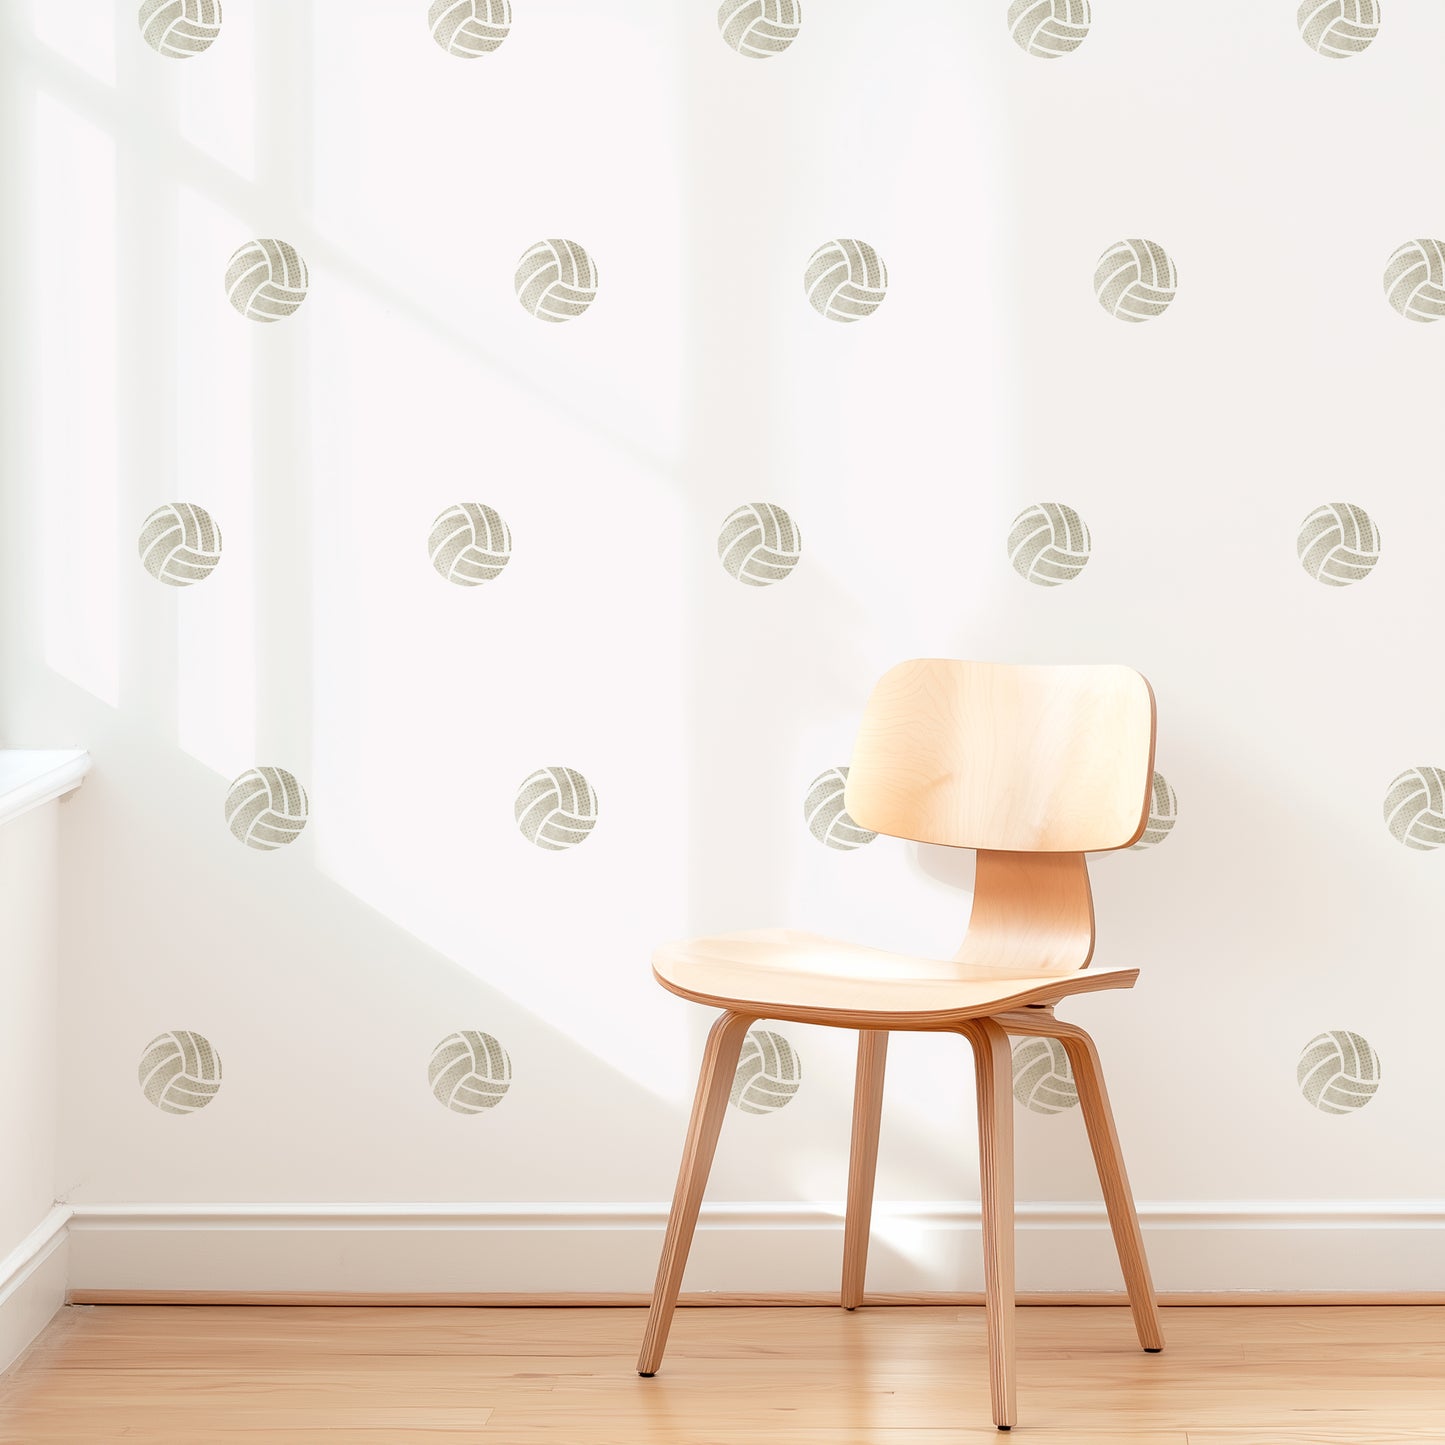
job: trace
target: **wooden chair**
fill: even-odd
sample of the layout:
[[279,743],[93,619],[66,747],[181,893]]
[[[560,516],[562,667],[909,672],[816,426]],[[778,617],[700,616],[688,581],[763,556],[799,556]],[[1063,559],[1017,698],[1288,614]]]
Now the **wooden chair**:
[[792,1020],[860,1030],[840,1301],[850,1311],[862,1303],[888,1032],[895,1030],[950,1031],[965,1035],[974,1050],[979,1118],[981,1206],[993,1420],[1001,1430],[1016,1424],[1011,1034],[1057,1037],[1070,1059],[1141,1346],[1158,1353],[1163,1343],[1148,1265],[1094,1042],[1082,1028],[1055,1018],[1052,1006],[1072,993],[1133,986],[1138,969],[1089,970],[1096,934],[1085,853],[1123,848],[1137,841],[1147,823],[1156,715],[1152,691],[1140,674],[1119,666],[1020,666],[915,659],[884,675],[867,704],[848,775],[845,806],[860,827],[918,841],[977,850],[976,888],[967,933],[952,960],[917,958],[784,929],[747,932],[663,945],[653,957],[654,974],[665,989],[722,1011],[708,1038],[638,1368],[648,1378],[659,1368],[741,1047],[751,1024],[760,1019]]

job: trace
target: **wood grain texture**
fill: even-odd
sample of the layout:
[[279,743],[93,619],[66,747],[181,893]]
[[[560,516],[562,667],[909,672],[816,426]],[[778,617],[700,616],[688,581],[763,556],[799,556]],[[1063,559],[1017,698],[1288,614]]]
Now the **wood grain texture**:
[[653,1298],[637,1366],[640,1375],[654,1375],[662,1359],[686,1262],[743,1043],[753,1020],[745,1015],[724,1012],[714,1023],[709,1033],[658,1270]]
[[1055,1003],[1074,994],[1134,986],[1138,969],[1093,969],[1018,977],[952,960],[903,955],[793,930],[771,929],[688,940],[662,945],[653,956],[653,974],[668,991],[698,1003],[766,1018],[848,1027],[899,1030],[945,1030],[959,1020],[1024,1007],[1031,1003]]
[[1048,1009],[1032,1009],[1000,1016],[996,1022],[1010,1033],[1052,1037],[1061,1040],[1071,1065],[1085,1123],[1141,1346],[1150,1351],[1163,1350],[1163,1339],[1149,1265],[1097,1050],[1090,1035],[1077,1025],[1056,1019]]
[[[882,1083],[882,1039],[890,1029],[957,1029],[974,1047],[978,1098],[982,1218],[992,1414],[1000,1429],[1016,1423],[1011,1057],[1007,1035],[991,1015],[1041,1016],[1069,1051],[1141,1341],[1152,1351],[1163,1343],[1142,1241],[1096,1056],[1087,1035],[1051,1020],[1052,1005],[1072,993],[1133,986],[1137,970],[1087,970],[1094,948],[1094,916],[1085,851],[1117,849],[1137,841],[1147,822],[1155,738],[1155,700],[1145,679],[1123,667],[1029,667],[920,659],[891,669],[869,698],[848,774],[846,808],[860,826],[922,842],[979,849],[969,930],[951,961],[909,956],[790,930],[753,931],[664,944],[653,954],[653,972],[663,986],[685,998],[726,1010],[722,1018],[778,1019],[861,1029],[841,1301],[851,1311],[862,1297]],[[660,1361],[716,1135],[708,1132],[708,1072],[706,1062],[638,1372],[651,1375]]]
[[985,850],[1080,853],[1125,848],[1137,840],[1145,827],[1154,756],[1155,708],[1149,684],[1135,671],[1121,666],[1030,666],[919,658],[893,667],[876,685],[866,705],[850,763],[845,796],[848,813],[862,828],[919,841]]
[[1068,973],[1087,968],[1095,947],[1095,918],[1086,859],[1082,853],[1013,853],[983,850],[977,853],[974,895],[967,931],[955,957],[966,968],[1002,977]]
[[[830,1295],[826,1309],[693,1311],[677,1317],[666,1374],[645,1382],[632,1369],[640,1310],[67,1308],[0,1385],[0,1441],[5,1445],[99,1445],[134,1440],[154,1445],[404,1445],[409,1442],[575,1445],[985,1445],[1000,1438],[989,1422],[984,1310],[947,1307],[844,1312]],[[1137,1350],[1125,1309],[1030,1309],[1018,1315],[1018,1363],[1028,1411],[1019,1436],[1046,1445],[1440,1445],[1445,1432],[1445,1308],[1176,1308],[1168,1353],[1152,1357]]]
[[851,1310],[862,1305],[877,1162],[888,1035],[886,1031],[862,1030],[859,1035],[846,1207],[841,1294],[841,1307]]
[[1007,1034],[992,1020],[978,1019],[960,1025],[974,1052],[980,1157],[980,1186],[991,1405],[995,1425],[1008,1429],[1018,1422],[1015,1307],[1015,1266],[1012,1058]]

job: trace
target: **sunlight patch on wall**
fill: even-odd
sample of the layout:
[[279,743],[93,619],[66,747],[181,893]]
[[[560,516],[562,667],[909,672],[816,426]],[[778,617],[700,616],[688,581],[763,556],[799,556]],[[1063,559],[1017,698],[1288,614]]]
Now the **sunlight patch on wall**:
[[[325,25],[315,43],[313,201],[316,225],[355,265],[404,293],[407,303],[456,328],[550,398],[552,415],[570,415],[623,440],[652,462],[666,464],[683,444],[685,367],[659,364],[659,357],[684,355],[687,253],[681,197],[686,168],[679,70],[674,63],[678,35],[690,33],[685,6],[662,24],[655,8],[567,6],[528,15],[533,52],[547,56],[548,85],[569,105],[537,105],[536,72],[511,58],[513,41],[476,61],[459,60],[432,43],[416,46],[417,14],[409,7],[371,0],[362,7],[369,23]],[[565,325],[543,325],[518,304],[514,276],[528,249],[557,238],[583,246],[598,272],[596,300]],[[394,95],[425,97],[424,129],[376,102],[378,76]],[[599,44],[629,55],[628,84],[619,86],[596,59]],[[538,164],[537,156],[573,155],[573,165]],[[418,236],[417,217],[426,217],[426,238]],[[419,241],[430,259],[417,265]],[[591,114],[591,133],[577,121]]]
[[[668,1002],[652,981],[647,962],[658,939],[684,932],[685,850],[656,848],[688,810],[680,672],[686,620],[677,605],[687,569],[714,569],[714,558],[688,552],[685,503],[676,486],[537,396],[358,289],[327,277],[328,308],[312,313],[314,535],[313,735],[327,741],[310,763],[316,864],[355,895],[644,1086],[672,1092],[689,1045],[684,1029],[657,1030],[656,1012]],[[576,769],[595,791],[596,821],[571,848],[540,848],[517,823],[515,802],[524,780],[544,768]],[[458,585],[430,556],[436,520],[459,503],[480,503],[504,520],[511,544],[506,564],[474,585]],[[357,477],[388,479],[357,500]],[[654,860],[640,874],[624,861],[643,854]],[[485,432],[485,465],[472,442]]]
[[[32,410],[39,460],[32,490],[39,498],[44,654],[48,665],[112,706],[118,701],[117,561],[121,541],[118,537],[116,213],[116,148],[113,139],[49,97],[38,96],[33,120],[30,170],[35,186],[30,238],[37,330],[34,379],[37,392]],[[135,546],[128,526],[125,545]]]
[[224,539],[223,559],[212,576],[177,599],[176,725],[178,742],[189,754],[227,776],[255,756],[256,610],[256,564],[252,438],[252,328],[228,306],[222,286],[224,260],[247,233],[247,222],[189,189],[179,195],[177,209],[176,285],[195,302],[177,313],[176,490],[182,499],[203,505],[215,519]]
[[[752,227],[770,229],[769,250],[779,261],[769,305],[780,320],[773,371],[786,382],[789,407],[775,411],[773,458],[788,480],[815,567],[826,571],[847,618],[849,647],[833,659],[841,675],[879,672],[894,658],[873,642],[899,626],[916,632],[920,647],[950,655],[959,621],[977,617],[1008,581],[992,564],[999,544],[987,525],[993,497],[1001,495],[1014,464],[1009,441],[1018,411],[1005,299],[994,282],[1004,257],[998,217],[1007,213],[1006,178],[988,121],[1000,106],[997,60],[947,40],[952,17],[932,49],[911,51],[911,86],[894,97],[889,126],[874,125],[867,110],[850,103],[857,72],[879,62],[873,30],[857,25],[844,39],[856,61],[817,79],[824,92],[793,89],[768,100],[779,108],[778,127],[818,159],[825,193],[847,197],[835,221],[817,206],[813,190],[782,194]],[[934,136],[940,123],[951,138],[947,174],[939,175]],[[884,40],[885,50],[908,46],[908,27]],[[955,445],[938,447],[941,428]],[[906,548],[884,542],[906,535]]]
[[113,86],[116,78],[116,13],[113,4],[93,4],[83,8],[50,0],[30,0],[29,10],[37,39],[102,82]]
[[[186,140],[241,177],[250,179],[255,175],[256,155],[255,139],[257,86],[255,35],[256,19],[252,6],[226,5],[224,28],[214,45],[203,54],[181,61],[160,64],[168,82],[175,86],[178,98],[181,133]],[[238,238],[247,233],[245,226],[237,234]]]

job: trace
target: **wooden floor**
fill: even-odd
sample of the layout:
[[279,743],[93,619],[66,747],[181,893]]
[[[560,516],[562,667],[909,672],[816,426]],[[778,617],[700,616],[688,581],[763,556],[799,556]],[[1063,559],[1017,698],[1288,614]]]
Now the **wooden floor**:
[[[983,1312],[975,1308],[713,1308],[680,1310],[662,1372],[649,1381],[633,1373],[644,1317],[635,1309],[525,1309],[70,1306],[0,1383],[0,1441],[221,1445],[225,1442],[480,1445],[948,1445],[1001,1441],[989,1422]],[[1388,1445],[1445,1441],[1445,1307],[1211,1308],[1165,1310],[1166,1351],[1157,1357],[1139,1351],[1126,1309],[1033,1307],[1018,1312],[1021,1425],[1007,1438],[1059,1445]]]

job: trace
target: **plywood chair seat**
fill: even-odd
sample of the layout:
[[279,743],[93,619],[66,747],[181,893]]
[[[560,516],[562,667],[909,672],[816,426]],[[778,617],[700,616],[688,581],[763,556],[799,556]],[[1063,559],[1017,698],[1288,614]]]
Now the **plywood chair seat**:
[[670,992],[721,1010],[709,1033],[637,1371],[650,1378],[660,1367],[705,1186],[745,1039],[753,1022],[775,1019],[858,1029],[859,1037],[840,1302],[849,1310],[862,1304],[887,1044],[891,1029],[949,1031],[965,1036],[973,1050],[979,1122],[980,1190],[993,1419],[1005,1431],[1017,1421],[1014,1321],[1012,1034],[1056,1039],[1069,1064],[1096,1164],[1141,1346],[1154,1353],[1162,1348],[1156,1301],[1097,1053],[1088,1032],[1053,1015],[1054,1003],[1079,992],[1132,987],[1137,968],[1090,969],[1096,931],[1086,855],[1129,847],[1143,835],[1153,771],[1155,710],[1152,691],[1139,673],[1118,666],[1028,666],[928,659],[903,663],[881,678],[868,701],[847,776],[845,808],[858,828],[924,843],[976,851],[975,887],[967,931],[954,958],[918,957],[786,929],[740,932],[665,944],[653,956],[653,975]]
[[653,972],[663,987],[691,1001],[760,1017],[863,1028],[938,1029],[960,1020],[1036,1004],[1051,1004],[1074,993],[1132,986],[1139,975],[1136,968],[1078,970],[1065,974],[1038,973],[1016,976],[985,965],[899,954],[805,932],[769,928],[663,944],[653,955]]

